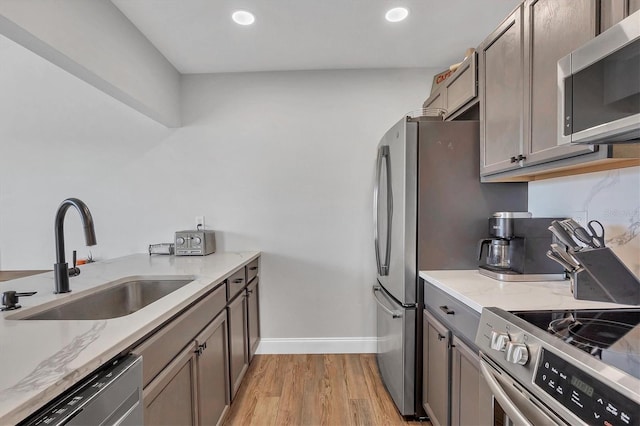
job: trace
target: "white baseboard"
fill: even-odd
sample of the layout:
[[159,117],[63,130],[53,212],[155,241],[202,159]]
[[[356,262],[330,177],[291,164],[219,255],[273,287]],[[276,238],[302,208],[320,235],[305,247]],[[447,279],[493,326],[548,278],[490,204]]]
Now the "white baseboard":
[[256,351],[257,354],[317,354],[340,353],[375,353],[377,345],[377,337],[361,337],[359,338],[262,338]]

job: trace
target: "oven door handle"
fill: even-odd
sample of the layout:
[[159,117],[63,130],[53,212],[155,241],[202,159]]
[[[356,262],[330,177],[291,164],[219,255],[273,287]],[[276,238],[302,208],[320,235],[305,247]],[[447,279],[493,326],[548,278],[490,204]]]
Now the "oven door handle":
[[532,424],[516,406],[510,399],[494,376],[490,366],[487,365],[485,361],[481,359],[480,362],[480,368],[487,384],[491,390],[495,399],[497,400],[504,411],[513,422],[515,424],[519,425],[532,426]]

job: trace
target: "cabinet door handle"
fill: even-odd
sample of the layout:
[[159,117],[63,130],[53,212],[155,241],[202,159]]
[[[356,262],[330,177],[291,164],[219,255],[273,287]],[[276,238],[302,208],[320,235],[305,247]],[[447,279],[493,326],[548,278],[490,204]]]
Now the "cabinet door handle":
[[247,288],[247,293],[250,294],[254,293],[253,292],[253,290],[248,290]]
[[526,156],[519,154],[521,155],[518,155],[517,159],[518,161],[522,161],[526,159]]
[[447,308],[449,307],[445,305],[443,305],[438,308],[448,315],[454,315],[455,313],[455,311],[451,309]]
[[438,334],[438,340],[441,341],[447,337],[439,333]]
[[238,279],[234,279],[233,282],[234,283],[241,283],[245,280],[242,278],[236,278]]
[[518,161],[517,157],[513,156],[510,159],[510,163],[514,163]]
[[205,341],[204,343],[200,344],[196,350],[194,351],[198,356],[202,355],[202,354],[206,349],[207,346]]

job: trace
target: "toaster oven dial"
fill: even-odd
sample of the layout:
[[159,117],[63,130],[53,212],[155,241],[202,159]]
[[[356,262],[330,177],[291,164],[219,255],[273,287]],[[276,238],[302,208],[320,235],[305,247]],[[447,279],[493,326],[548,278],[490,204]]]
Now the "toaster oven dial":
[[182,237],[177,237],[176,239],[176,243],[179,245],[183,245],[185,243],[185,239]]
[[506,360],[514,364],[525,365],[529,358],[529,354],[527,346],[523,343],[508,342],[506,346]]
[[193,237],[192,241],[194,245],[199,245],[202,241],[200,237],[194,236],[196,237]]

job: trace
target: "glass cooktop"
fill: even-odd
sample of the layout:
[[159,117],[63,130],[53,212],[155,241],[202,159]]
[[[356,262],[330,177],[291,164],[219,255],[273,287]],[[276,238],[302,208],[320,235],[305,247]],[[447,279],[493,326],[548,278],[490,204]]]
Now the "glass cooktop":
[[576,347],[609,364],[640,379],[640,308],[613,310],[581,310],[512,312],[517,316],[543,330],[557,337],[566,343]]

